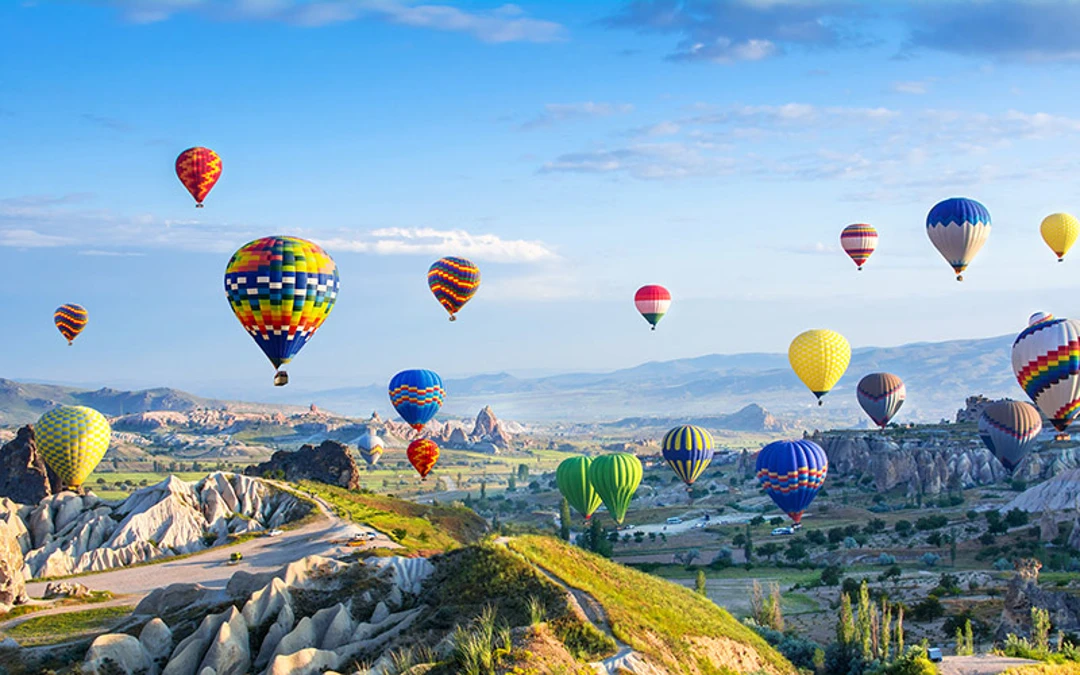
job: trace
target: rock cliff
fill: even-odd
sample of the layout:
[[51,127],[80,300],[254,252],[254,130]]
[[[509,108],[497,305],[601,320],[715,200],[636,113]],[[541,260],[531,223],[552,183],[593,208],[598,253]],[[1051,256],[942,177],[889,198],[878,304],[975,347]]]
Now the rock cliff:
[[5,497],[21,504],[36,504],[42,499],[59,491],[62,487],[58,478],[46,465],[42,457],[37,451],[32,427],[24,426],[18,430],[14,439],[0,447],[0,497]]
[[1003,641],[1009,633],[1022,637],[1030,637],[1032,628],[1031,608],[1036,607],[1048,610],[1054,630],[1069,633],[1080,632],[1080,599],[1067,593],[1047,591],[1038,587],[1038,574],[1042,564],[1034,559],[1019,559],[1014,564],[1016,573],[1010,581],[1006,592],[1001,622],[995,635],[996,640]]
[[279,471],[284,472],[284,479],[289,481],[312,480],[351,489],[359,488],[360,471],[347,447],[338,441],[326,440],[318,446],[304,445],[297,451],[276,451],[269,461],[245,468],[245,476],[262,476]]

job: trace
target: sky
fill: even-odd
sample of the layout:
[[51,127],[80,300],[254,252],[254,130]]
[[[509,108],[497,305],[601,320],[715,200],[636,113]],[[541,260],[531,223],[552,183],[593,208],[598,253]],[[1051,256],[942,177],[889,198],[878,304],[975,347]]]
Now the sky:
[[[277,233],[304,237],[323,245],[338,264],[342,290],[329,319],[289,367],[293,386],[314,389],[381,383],[403,368],[432,368],[447,377],[504,371],[522,375],[615,368],[711,353],[784,352],[793,337],[809,327],[837,329],[855,348],[1017,333],[1034,310],[1076,316],[1075,285],[1080,254],[1060,265],[1037,233],[1041,218],[1055,211],[1080,211],[1080,114],[1075,110],[1080,2],[1024,0],[855,1],[851,0],[645,0],[637,2],[411,2],[404,0],[15,0],[0,4],[0,255],[7,282],[0,286],[0,376],[94,386],[172,386],[207,395],[257,397],[271,389],[273,369],[230,311],[221,280],[230,254],[248,241]],[[926,237],[925,216],[936,201],[953,196],[978,198],[993,213],[993,233],[960,284]],[[483,286],[453,324],[428,292],[426,268],[443,255],[463,255],[481,266]],[[194,144],[213,148],[224,159],[222,178],[199,210],[174,175],[175,155]],[[879,249],[860,274],[839,248],[839,231],[852,222],[870,222],[880,231]],[[647,282],[666,285],[675,301],[655,333],[633,308],[633,291]],[[55,306],[82,303],[90,313],[89,326],[70,349],[51,323]]]

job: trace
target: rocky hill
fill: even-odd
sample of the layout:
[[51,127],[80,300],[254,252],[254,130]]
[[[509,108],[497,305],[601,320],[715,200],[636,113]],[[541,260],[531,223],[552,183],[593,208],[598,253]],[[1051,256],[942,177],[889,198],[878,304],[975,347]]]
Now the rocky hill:
[[306,515],[312,505],[257,479],[217,472],[195,483],[187,483],[173,476],[158,484],[138,490],[117,505],[105,504],[91,492],[80,495],[67,491],[52,495],[33,505],[21,505],[5,498],[0,500],[0,519],[16,544],[9,552],[8,567],[18,569],[19,581],[109,569],[206,549],[226,542],[230,536],[258,532],[277,527]]
[[[469,659],[487,653],[498,673],[598,672],[649,675],[680,672],[696,675],[721,672],[794,675],[795,669],[757,635],[712,602],[674,584],[618,565],[547,537],[522,537],[469,547],[428,558],[374,557],[352,563],[310,556],[268,575],[235,574],[223,592],[180,584],[161,589],[144,599],[117,632],[97,637],[82,655],[84,673],[131,672],[303,675],[325,672],[370,675],[407,672],[441,675],[469,672]],[[49,667],[63,655],[63,649],[24,653],[25,666]]]
[[682,417],[639,417],[627,418],[602,425],[609,428],[632,429],[655,428],[668,428],[681,424],[692,424],[709,429],[756,432],[782,432],[790,430],[791,426],[784,423],[760,405],[753,403],[745,406],[736,412],[723,415],[717,415]]
[[348,448],[344,445],[335,441],[325,441],[317,447],[310,445],[304,445],[296,451],[277,451],[267,462],[247,467],[244,472],[247,476],[261,476],[274,475],[291,482],[298,482],[302,480],[313,480],[349,489],[356,489],[360,487],[360,471]]

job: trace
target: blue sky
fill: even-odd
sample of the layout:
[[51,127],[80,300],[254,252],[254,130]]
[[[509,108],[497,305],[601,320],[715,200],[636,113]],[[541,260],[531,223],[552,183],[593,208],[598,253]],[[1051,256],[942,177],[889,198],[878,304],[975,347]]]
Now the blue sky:
[[[1080,252],[1060,266],[1038,236],[1040,219],[1054,211],[1080,211],[1080,115],[1075,110],[1080,2],[1019,0],[888,2],[762,0],[621,2],[423,3],[400,0],[118,0],[0,3],[0,253],[8,281],[0,289],[4,320],[0,375],[92,385],[180,387],[206,394],[256,397],[270,387],[272,368],[229,311],[221,277],[230,252],[259,235],[292,234],[322,242],[339,266],[342,294],[328,321],[290,367],[294,386],[313,389],[386,381],[401,368],[428,367],[445,374],[600,370],[713,352],[784,351],[793,336],[812,326],[838,329],[856,348],[1017,332],[1036,309],[1076,316],[1074,285]],[[980,199],[995,217],[991,239],[959,285],[925,236],[925,214],[936,201],[957,194]],[[463,254],[482,266],[484,286],[453,325],[428,292],[424,273],[437,256]],[[220,152],[225,172],[203,208],[197,211],[173,173],[175,155],[195,144]],[[851,222],[872,222],[880,232],[879,250],[860,274],[838,248],[839,230]],[[633,291],[645,283],[664,283],[676,298],[655,334],[632,308]],[[70,350],[51,324],[51,311],[63,302],[80,302],[91,312],[90,326]]]

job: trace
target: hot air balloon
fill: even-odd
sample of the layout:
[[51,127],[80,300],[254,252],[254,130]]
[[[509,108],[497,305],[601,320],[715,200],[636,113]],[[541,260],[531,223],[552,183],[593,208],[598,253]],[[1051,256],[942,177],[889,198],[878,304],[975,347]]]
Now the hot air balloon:
[[950,198],[939,203],[932,208],[927,217],[927,233],[933,244],[956,272],[958,282],[963,280],[962,273],[971,262],[989,237],[991,226],[990,212],[979,202],[965,198]]
[[389,394],[391,402],[401,417],[416,430],[420,431],[437,413],[446,397],[442,381],[438,374],[432,371],[415,369],[399,372],[389,383]]
[[[294,237],[276,236],[263,238],[250,242],[233,254],[227,266],[224,283],[230,306],[238,319],[276,368],[290,361],[312,337],[331,312],[338,294],[339,280],[335,263],[323,249],[314,243]],[[285,371],[275,373],[275,386],[281,386],[289,382]]]
[[986,406],[978,419],[978,433],[987,447],[1009,472],[1014,470],[1033,448],[1036,440],[1042,429],[1041,415],[1032,405],[1025,402],[1009,401],[1002,401]]
[[840,241],[844,250],[855,263],[859,271],[875,250],[877,243],[878,235],[876,229],[867,224],[853,224],[844,228],[841,234]]
[[33,427],[36,445],[48,466],[56,473],[66,488],[76,489],[81,486],[100,461],[109,447],[111,432],[110,425],[104,416],[94,409],[83,406],[61,406],[44,413]]
[[1065,213],[1055,213],[1046,217],[1041,223],[1040,232],[1043,239],[1058,257],[1058,261],[1062,262],[1065,255],[1073,245],[1080,234],[1080,222],[1072,215]]
[[1029,320],[1029,326],[1019,334],[1013,345],[1011,358],[1014,371],[1020,385],[1038,408],[1061,434],[1059,438],[1067,438],[1064,432],[1080,411],[1080,321],[1054,317],[1050,314],[1036,312]]
[[686,484],[688,489],[711,462],[714,453],[712,437],[704,428],[691,425],[684,425],[672,429],[666,433],[662,441],[662,453],[664,458],[675,473]]
[[897,413],[904,403],[906,396],[906,388],[902,380],[895,375],[887,373],[872,373],[861,379],[857,387],[857,398],[860,405],[867,414],[880,428],[884,429],[889,422]]
[[757,476],[763,488],[780,508],[791,517],[796,526],[800,525],[802,515],[823,485],[827,474],[828,461],[824,450],[813,441],[799,440],[795,441],[776,441],[765,446],[758,455],[756,463]]
[[572,507],[588,521],[601,503],[601,499],[589,481],[588,472],[591,462],[590,458],[582,456],[566,458],[559,464],[556,470],[556,483],[560,492],[567,500]]
[[54,315],[54,323],[63,336],[67,339],[69,346],[85,327],[88,320],[88,315],[85,309],[81,306],[77,304],[64,304],[55,310]]
[[823,404],[821,398],[838,382],[845,372],[849,364],[851,353],[850,345],[842,335],[831,330],[816,329],[803,332],[794,339],[789,347],[789,361],[795,373],[818,399],[819,405]]
[[637,309],[651,326],[654,331],[657,324],[669,309],[671,302],[671,296],[667,289],[658,285],[647,285],[638,289],[635,295],[635,305]]
[[433,441],[429,439],[417,439],[410,443],[407,449],[407,457],[409,461],[424,480],[436,463],[440,453],[438,445]]
[[222,170],[222,161],[216,152],[204,147],[193,147],[182,152],[177,158],[175,165],[176,174],[181,182],[196,201],[196,208],[203,208],[203,202],[220,177]]
[[628,453],[613,453],[599,456],[593,459],[588,469],[589,480],[614,520],[621,525],[624,519],[631,500],[642,478],[643,470],[641,462],[635,455]]
[[429,288],[439,302],[450,313],[450,321],[456,321],[456,314],[476,293],[480,284],[480,271],[471,261],[458,257],[444,257],[432,264],[427,275]]
[[374,467],[381,457],[384,451],[382,440],[376,435],[367,430],[358,440],[358,448],[361,456],[369,467]]

